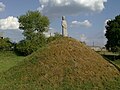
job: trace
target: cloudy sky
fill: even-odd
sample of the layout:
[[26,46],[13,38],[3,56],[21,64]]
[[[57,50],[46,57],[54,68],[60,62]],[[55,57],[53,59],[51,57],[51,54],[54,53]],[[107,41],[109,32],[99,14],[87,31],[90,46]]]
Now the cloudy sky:
[[38,10],[44,15],[48,16],[50,20],[51,24],[50,25],[50,30],[48,34],[51,32],[52,33],[57,32],[61,33],[61,16],[66,16],[66,19],[68,23],[68,30],[69,36],[75,38],[79,40],[84,41],[89,45],[92,45],[93,43],[98,46],[102,46],[105,44],[106,40],[104,36],[105,29],[104,27],[106,23],[106,21],[110,19],[114,19],[115,16],[120,14],[120,0],[0,0],[0,35],[11,38],[11,40],[16,41],[17,41],[23,38],[22,34],[22,31],[18,29],[19,25],[17,17],[24,14],[29,10]]

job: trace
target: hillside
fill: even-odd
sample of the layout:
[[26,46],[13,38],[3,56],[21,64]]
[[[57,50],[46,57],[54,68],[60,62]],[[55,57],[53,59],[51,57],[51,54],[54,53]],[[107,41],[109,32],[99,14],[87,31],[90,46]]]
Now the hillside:
[[25,57],[21,56],[17,56],[13,51],[0,51],[0,73],[3,72],[7,71],[7,70],[21,62],[23,60],[24,60]]
[[51,43],[45,48],[41,49],[29,56],[20,64],[19,65],[12,68],[0,75],[0,90],[116,90],[120,89],[120,72],[111,64],[105,60],[99,55],[83,44],[76,40],[71,38],[61,38],[56,40]]

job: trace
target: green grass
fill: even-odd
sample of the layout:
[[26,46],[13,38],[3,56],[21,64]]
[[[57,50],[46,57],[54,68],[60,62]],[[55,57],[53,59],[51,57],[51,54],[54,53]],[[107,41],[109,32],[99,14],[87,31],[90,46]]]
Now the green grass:
[[118,60],[112,61],[115,63],[119,65],[120,67],[120,59]]
[[120,69],[120,59],[118,60],[110,61],[119,67]]
[[10,51],[3,51],[5,52],[1,51],[0,52],[0,73],[6,71],[12,67],[16,65],[20,62],[23,61],[24,57],[20,56],[17,56],[14,52]]

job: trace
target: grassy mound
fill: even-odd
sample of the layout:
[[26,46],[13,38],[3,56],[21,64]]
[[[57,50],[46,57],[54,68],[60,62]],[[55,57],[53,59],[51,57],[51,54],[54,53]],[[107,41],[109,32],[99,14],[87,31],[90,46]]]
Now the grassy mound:
[[49,44],[48,47],[41,49],[29,56],[20,64],[10,69],[6,72],[0,75],[0,90],[27,90],[115,90],[120,89],[119,84],[120,86],[120,72],[111,64],[105,60],[98,54],[93,51],[78,41],[75,40],[71,38],[63,38],[56,40]]
[[17,56],[13,51],[0,51],[0,73],[3,72],[7,71],[7,70],[16,65],[22,61],[23,61],[25,57],[21,56]]

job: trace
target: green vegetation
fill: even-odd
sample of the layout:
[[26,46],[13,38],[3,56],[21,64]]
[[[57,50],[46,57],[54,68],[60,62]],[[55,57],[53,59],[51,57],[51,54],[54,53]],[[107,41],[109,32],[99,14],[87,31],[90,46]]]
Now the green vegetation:
[[23,34],[25,37],[25,39],[16,44],[15,48],[15,52],[17,52],[17,54],[26,56],[30,54],[38,49],[43,47],[45,46],[47,42],[46,38],[43,33],[43,32],[47,31],[47,29],[49,25],[49,20],[46,16],[42,16],[40,12],[38,11],[28,11],[25,15],[21,15],[19,18],[19,23],[21,24],[19,28],[23,30],[24,30]]
[[106,26],[106,30],[107,30],[105,35],[108,40],[106,46],[106,48],[110,51],[115,52],[119,52],[120,50],[120,15],[119,15],[114,18],[116,19],[110,20],[108,21]]
[[21,15],[19,18],[19,23],[21,24],[19,28],[25,31],[23,33],[26,38],[26,39],[30,39],[36,35],[36,34],[40,35],[37,33],[41,33],[40,34],[44,32],[45,32],[49,25],[49,20],[46,16],[42,16],[40,12],[38,11],[28,11],[25,15]]
[[[115,58],[110,56],[115,56],[119,59],[119,55],[117,54],[112,54],[108,56],[107,60],[103,59],[104,58],[83,44],[76,40],[71,38],[66,37],[62,37],[61,35],[57,33],[53,36],[46,38],[43,33],[44,32],[48,30],[49,23],[49,19],[45,16],[43,16],[37,11],[28,11],[26,14],[19,17],[20,29],[24,30],[23,34],[25,37],[25,39],[15,44],[10,42],[8,38],[0,38],[0,90],[120,90],[120,60],[114,60],[117,58]],[[120,30],[119,28],[120,16],[116,16],[114,20],[111,20],[107,22],[107,26],[106,27],[107,31],[105,35],[108,40],[107,44],[106,45],[107,49],[113,51],[111,52],[116,52],[120,53],[120,36]],[[27,57],[20,56],[16,56],[18,55],[23,55]]]
[[102,58],[101,56],[90,49],[83,44],[71,38],[59,38],[54,41],[50,43],[47,47],[39,49],[39,50],[30,55],[26,57],[24,61],[13,67],[7,71],[2,74],[0,74],[0,90],[119,90],[120,88],[120,72],[111,64]]
[[11,50],[12,44],[9,39],[10,38],[6,38],[0,37],[0,51],[6,51]]
[[24,57],[18,56],[12,51],[1,51],[0,54],[0,72],[4,72],[11,68],[12,67],[16,65],[20,62],[23,61]]
[[112,64],[120,71],[120,57],[119,53],[115,53],[106,51],[103,52],[104,51],[99,52],[97,52],[103,56],[103,58],[104,58]]
[[119,60],[111,61],[116,64],[120,67],[120,59]]
[[14,51],[19,55],[27,56],[28,55],[40,48],[45,47],[45,46],[47,42],[47,41],[46,37],[42,34],[37,36],[32,37],[32,39],[30,40],[26,40],[28,39],[23,40],[16,44],[15,49]]
[[47,38],[47,42],[48,44],[53,41],[57,39],[59,39],[63,37],[62,35],[58,33],[54,33],[54,36],[51,36]]

